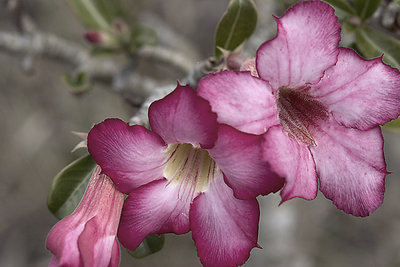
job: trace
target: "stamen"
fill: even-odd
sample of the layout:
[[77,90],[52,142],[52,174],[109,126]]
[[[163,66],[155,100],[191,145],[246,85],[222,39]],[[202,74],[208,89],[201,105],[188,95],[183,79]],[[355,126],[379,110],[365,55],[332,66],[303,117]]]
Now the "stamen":
[[215,176],[216,172],[220,171],[215,162],[210,156],[207,150],[202,149],[198,147],[194,147],[193,145],[184,143],[185,144],[170,144],[166,152],[168,157],[164,171],[164,176],[170,183],[179,184],[179,193],[178,191],[179,198],[190,197],[197,193],[206,191],[209,185],[210,180]]

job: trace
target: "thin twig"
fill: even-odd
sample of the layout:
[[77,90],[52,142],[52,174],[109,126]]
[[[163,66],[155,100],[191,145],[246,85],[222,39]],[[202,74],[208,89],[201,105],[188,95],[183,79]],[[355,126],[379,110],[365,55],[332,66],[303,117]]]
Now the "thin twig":
[[[0,49],[10,52],[24,54],[32,53],[36,55],[46,56],[63,60],[79,68],[86,66],[88,72],[92,74],[97,75],[96,71],[91,72],[89,68],[96,66],[100,62],[95,57],[91,57],[89,50],[73,42],[64,39],[55,35],[47,33],[36,32],[32,34],[21,35],[17,33],[0,32]],[[193,63],[186,59],[183,55],[178,52],[155,46],[146,46],[137,53],[139,57],[160,61],[170,66],[173,66],[184,73],[188,73],[193,67]],[[104,69],[95,68],[102,73],[112,70],[113,73],[117,68],[110,65],[119,66],[116,62],[110,60],[103,64]],[[100,61],[104,61],[103,57]]]

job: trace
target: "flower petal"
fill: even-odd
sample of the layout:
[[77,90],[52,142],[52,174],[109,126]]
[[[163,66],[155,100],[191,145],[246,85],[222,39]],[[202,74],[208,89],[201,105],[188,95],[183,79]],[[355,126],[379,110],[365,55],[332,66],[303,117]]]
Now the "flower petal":
[[200,259],[204,266],[215,266],[234,267],[244,264],[250,254],[251,249],[258,246],[257,243],[259,212],[258,204],[256,199],[244,200],[240,200],[235,198],[232,191],[223,181],[222,177],[211,182],[209,190],[197,197],[193,203],[190,212],[192,235],[197,247],[197,252]]
[[[91,266],[108,267],[111,261],[111,257],[113,252],[113,248],[115,243],[115,235],[116,233],[108,235],[99,235],[98,233],[103,231],[102,227],[101,222],[98,217],[94,217],[85,224],[85,227],[78,239],[78,246],[83,264],[83,266]],[[114,229],[116,230],[116,226]]]
[[213,148],[208,151],[224,174],[226,183],[233,189],[235,197],[242,199],[254,198],[261,194],[265,195],[279,190],[283,185],[284,180],[273,172],[267,162],[262,158],[262,136],[243,133],[227,125],[220,125],[218,133],[218,138]]
[[308,146],[298,142],[287,134],[280,125],[269,129],[267,133],[264,136],[264,141],[263,145],[264,153],[264,157],[271,165],[273,170],[281,176],[286,178],[286,184],[281,192],[282,202],[283,202],[296,197],[300,197],[309,200],[313,199],[317,196],[318,188],[317,178],[314,161],[310,152]]
[[381,58],[370,60],[363,59],[350,49],[340,48],[340,51],[337,64],[333,67],[327,70],[325,77],[312,89],[311,93],[327,106],[339,122],[346,126],[366,130],[394,119],[400,114],[400,75],[399,71],[383,63]]
[[107,174],[113,181],[120,191],[127,194],[134,189],[151,181],[163,178],[163,165],[166,159],[164,153],[166,146],[162,139],[156,134],[139,125],[130,126],[126,123],[118,119],[108,119],[103,122],[94,126],[88,136],[88,149],[94,160],[101,166],[103,173]]
[[79,205],[73,213],[60,221],[53,227],[48,236],[46,242],[46,247],[56,256],[52,259],[61,266],[80,266],[87,262],[89,263],[96,262],[96,266],[109,266],[113,245],[118,225],[123,202],[124,196],[121,192],[117,191],[114,185],[110,179],[104,175],[100,175],[101,170],[98,166],[93,174],[83,198]]
[[67,219],[71,217],[67,217],[56,224],[51,230],[47,238],[46,242],[46,246],[49,251],[54,255],[51,261],[49,266],[79,266],[83,265],[81,259],[80,252],[77,245],[77,241],[80,235],[84,228],[84,224],[72,225],[71,223],[72,219]]
[[53,256],[49,264],[49,267],[58,267],[59,265],[58,259],[54,256]]
[[387,174],[383,151],[383,139],[380,128],[378,127],[365,131],[349,128],[340,125],[332,118],[321,126],[320,130],[314,132],[314,137],[317,142],[317,146],[310,148],[314,158],[320,182],[320,189],[329,200],[330,198],[338,208],[356,216],[367,216],[382,204],[385,187],[385,175]]
[[241,71],[248,71],[252,74],[251,75],[258,78],[259,77],[257,71],[256,67],[256,63],[255,58],[252,58],[247,60],[241,65],[240,70]]
[[217,128],[216,114],[212,112],[208,102],[197,95],[195,90],[188,86],[181,86],[178,84],[177,88],[163,99],[153,102],[149,109],[149,119],[152,130],[160,135],[168,144],[173,143],[184,143],[199,144],[204,148],[212,147],[215,141]]
[[305,85],[307,83],[315,83],[321,78],[325,70],[335,64],[337,59],[337,49],[340,39],[340,25],[332,7],[321,1],[309,1],[298,3],[288,10],[282,18],[277,18],[277,36],[273,39],[264,43],[257,51],[256,62],[257,70],[260,77],[270,82],[275,91],[282,86],[293,88]]
[[223,71],[215,74],[209,74],[200,81],[198,87],[198,94],[210,102],[213,111],[217,113],[218,117],[218,122],[227,124],[247,133],[258,134],[264,133],[270,126],[279,124],[278,113],[274,96],[272,94],[271,87],[265,82],[260,79],[254,77],[248,72]]
[[165,179],[152,182],[141,187],[131,192],[125,202],[122,212],[120,224],[118,232],[118,239],[125,247],[131,250],[135,250],[140,243],[150,234],[159,234],[172,232],[178,234],[186,233],[190,230],[189,221],[189,210],[191,202],[196,195],[191,191],[169,182]]
[[119,244],[117,238],[114,239],[114,244],[112,250],[111,258],[110,263],[108,267],[117,267],[119,266],[120,258],[120,249]]

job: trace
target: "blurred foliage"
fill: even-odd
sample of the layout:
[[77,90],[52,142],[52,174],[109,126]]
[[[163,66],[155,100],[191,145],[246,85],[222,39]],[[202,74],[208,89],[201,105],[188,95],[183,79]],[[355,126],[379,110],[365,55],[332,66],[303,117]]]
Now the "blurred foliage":
[[[96,44],[92,44],[92,54],[113,54],[122,52],[130,55],[145,45],[153,45],[157,44],[157,32],[148,26],[135,23],[133,17],[135,13],[132,8],[133,3],[127,3],[121,0],[116,0],[112,1],[106,0],[67,0],[82,23],[88,30],[97,31],[99,35],[106,36],[103,41]],[[127,10],[132,10],[128,15]]]
[[159,251],[163,248],[165,240],[165,239],[164,235],[160,235],[152,234],[148,236],[147,236],[143,242],[139,245],[135,251],[132,251],[128,250],[128,252],[132,257],[137,258],[143,258],[155,253]]
[[61,77],[64,84],[67,87],[71,93],[78,94],[82,93],[88,90],[90,86],[89,78],[88,77],[86,73],[82,71],[78,71],[78,72],[70,74],[65,74]]
[[357,14],[361,20],[364,20],[370,18],[378,8],[380,4],[381,0],[354,0],[354,6]]
[[111,1],[107,0],[68,0],[68,2],[71,6],[85,27],[89,29],[96,30],[108,30],[111,26],[112,22],[117,18],[122,18],[123,16],[122,8],[120,0],[115,0]]
[[350,3],[345,0],[326,0],[324,1],[332,5],[336,10],[338,9],[342,11],[343,11],[348,14],[353,15],[355,14],[355,10],[354,9],[350,4]]
[[356,28],[356,42],[357,46],[362,53],[366,58],[375,58],[381,56],[383,53],[383,62],[396,68],[400,68],[400,41],[393,37],[382,32],[376,30],[367,26],[363,27]]
[[150,27],[149,27],[145,25],[137,24],[132,27],[130,40],[129,47],[130,52],[135,52],[142,47],[146,45],[156,45],[157,43],[157,34],[155,30]]

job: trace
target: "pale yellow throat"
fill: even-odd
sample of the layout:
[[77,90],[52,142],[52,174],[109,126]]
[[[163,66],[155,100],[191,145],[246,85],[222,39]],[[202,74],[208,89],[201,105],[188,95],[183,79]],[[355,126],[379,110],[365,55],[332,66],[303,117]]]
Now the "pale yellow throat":
[[181,144],[170,144],[165,152],[168,159],[164,171],[164,177],[171,183],[176,183],[189,188],[193,189],[198,193],[205,192],[208,188],[210,181],[220,174],[220,171],[214,160],[211,158],[207,150],[192,145],[187,143]]

